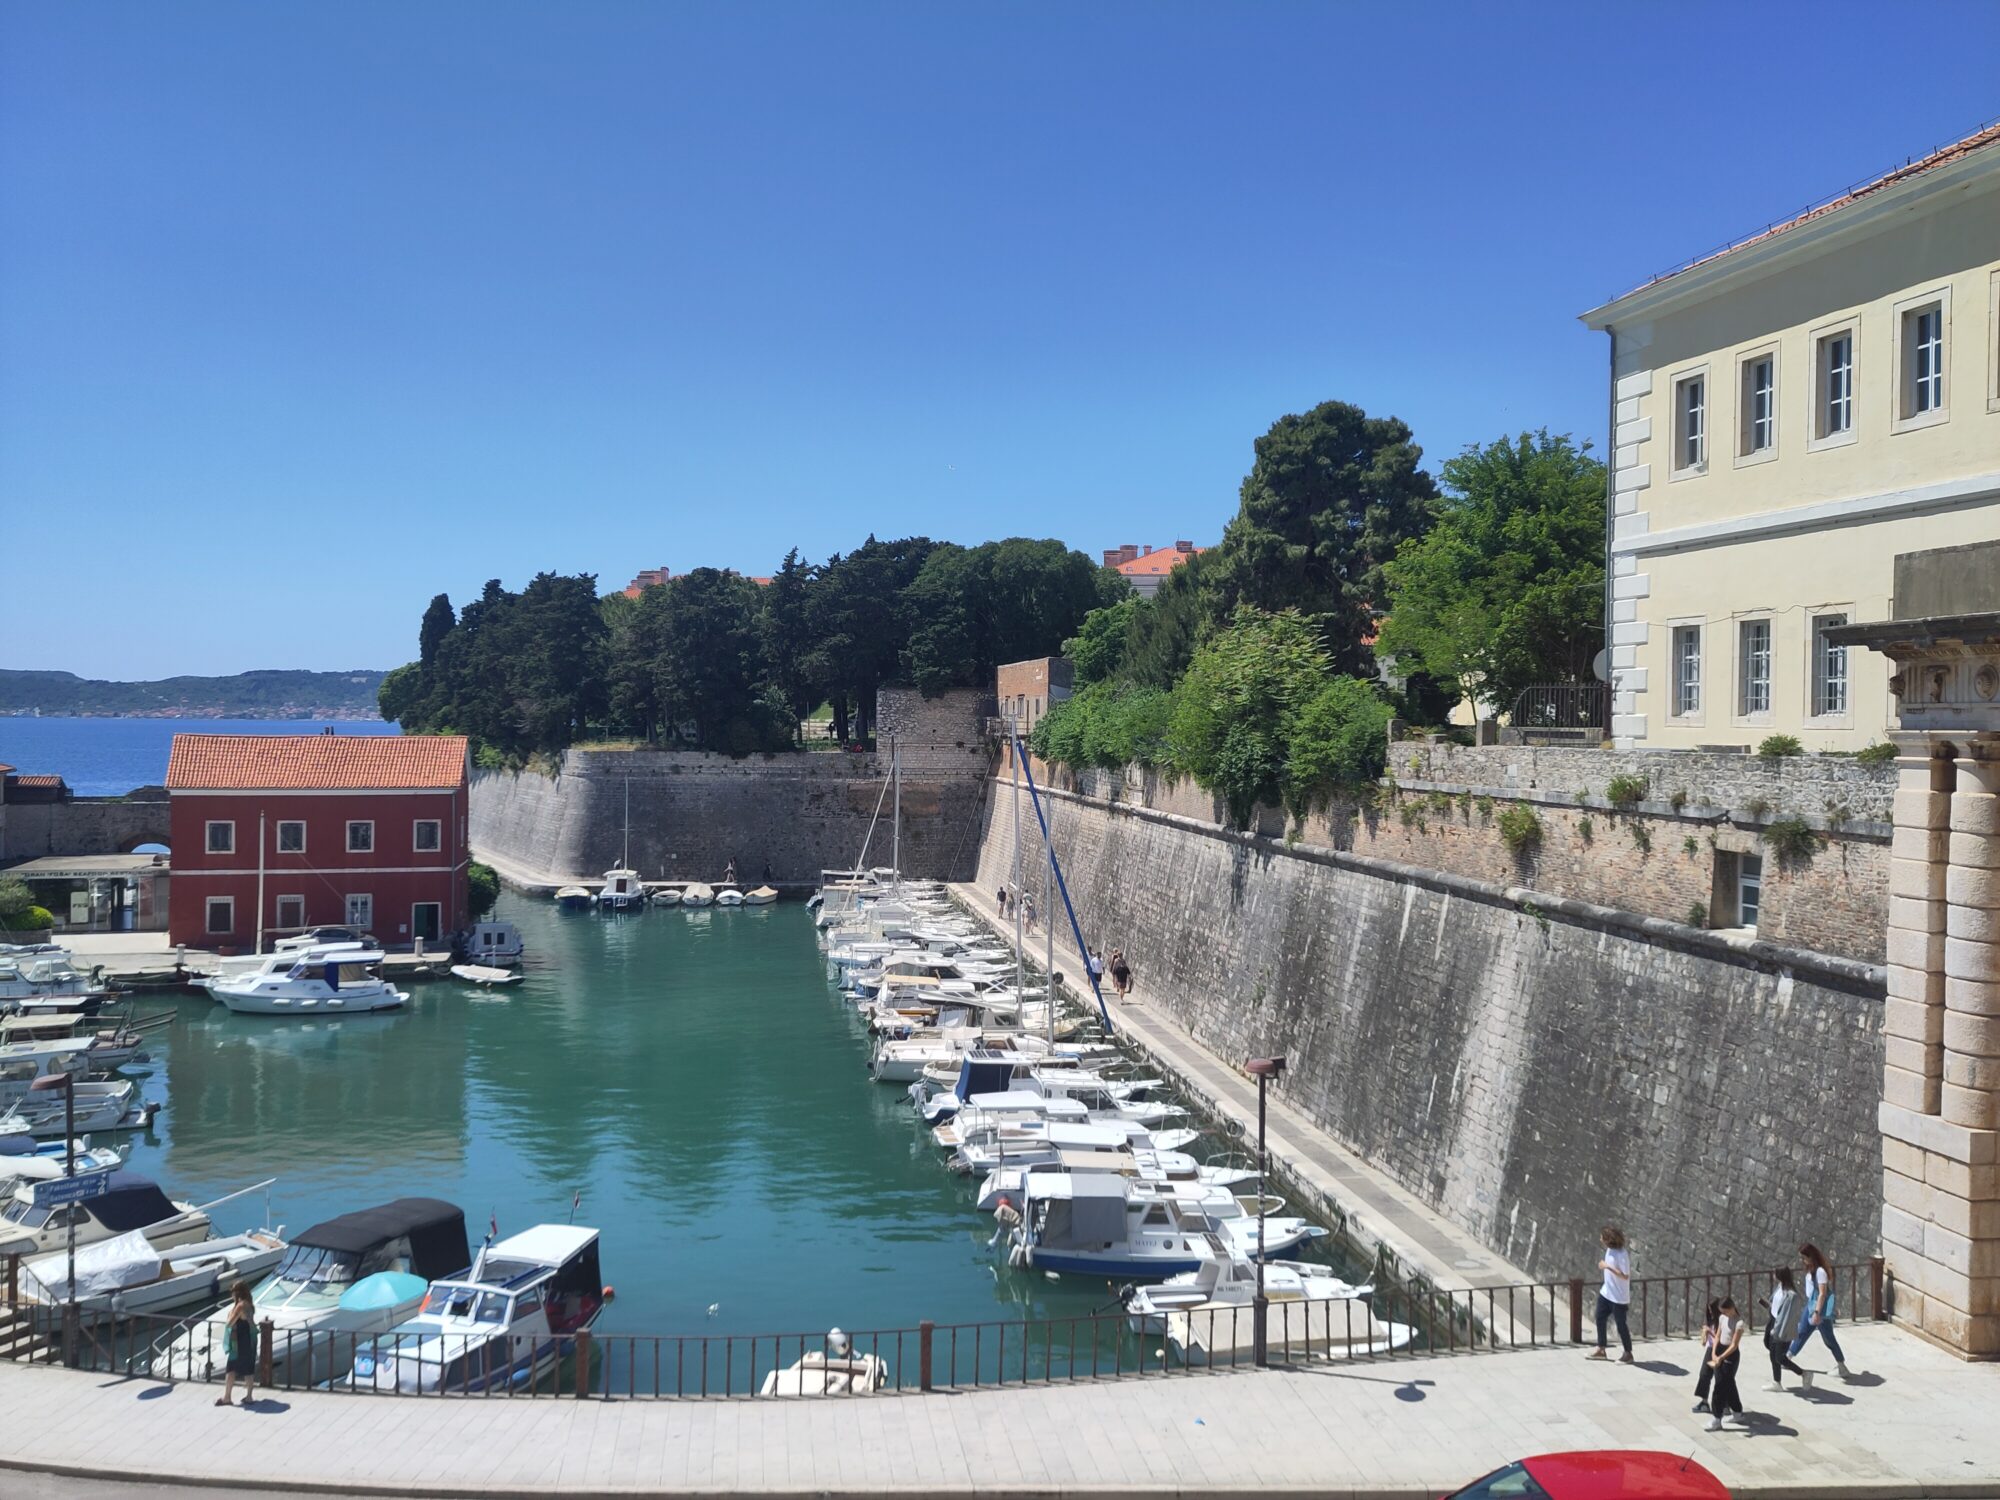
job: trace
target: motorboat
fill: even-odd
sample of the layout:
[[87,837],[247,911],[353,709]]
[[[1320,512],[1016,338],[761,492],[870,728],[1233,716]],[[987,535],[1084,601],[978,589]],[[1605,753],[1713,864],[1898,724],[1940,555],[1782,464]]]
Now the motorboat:
[[310,950],[287,970],[269,969],[247,977],[217,980],[209,986],[212,994],[234,1013],[275,1016],[309,1016],[364,1013],[399,1008],[410,998],[372,970],[386,957],[380,950],[342,949],[331,952]]
[[[1146,1335],[1167,1332],[1166,1314],[1206,1308],[1251,1307],[1258,1291],[1258,1274],[1255,1259],[1231,1252],[1218,1239],[1204,1246],[1208,1252],[1195,1270],[1170,1277],[1157,1284],[1132,1289],[1124,1301],[1132,1331]],[[1373,1294],[1372,1284],[1353,1285],[1337,1277],[1325,1266],[1293,1261],[1267,1260],[1264,1266],[1264,1294],[1271,1303],[1366,1299]]]
[[[308,1385],[346,1376],[358,1351],[419,1311],[432,1280],[456,1274],[470,1263],[462,1211],[454,1204],[430,1198],[403,1198],[327,1220],[294,1236],[282,1259],[253,1292],[254,1319],[272,1324],[274,1373],[278,1379]],[[211,1379],[223,1373],[223,1323],[198,1318],[176,1327],[154,1344],[147,1362],[151,1374],[168,1378]]]
[[521,962],[524,954],[524,943],[519,929],[512,922],[487,920],[475,923],[462,945],[462,955],[465,962],[492,967],[504,967]]
[[480,1393],[532,1384],[539,1373],[575,1352],[576,1336],[593,1325],[604,1304],[597,1229],[579,1226],[544,1224],[482,1248],[471,1269],[433,1281],[420,1311],[356,1352],[347,1384],[356,1388],[415,1394],[430,1392]]
[[343,959],[346,955],[376,951],[376,945],[347,937],[325,942],[308,942],[298,938],[282,940],[268,953],[241,955],[218,960],[212,971],[195,979],[196,984],[214,994],[217,985],[224,982],[237,982],[270,976],[283,976],[302,963]]
[[681,893],[681,905],[688,907],[707,907],[715,903],[715,891],[708,885],[698,881],[685,886]]
[[509,969],[469,963],[450,965],[448,972],[462,981],[488,988],[519,982],[523,976]]
[[64,1137],[73,1132],[95,1133],[146,1128],[160,1109],[157,1101],[146,1101],[131,1080],[86,1081],[75,1085],[73,1102],[56,1093],[34,1094],[8,1105],[0,1117],[0,1157],[31,1149],[33,1141]]
[[73,1142],[53,1141],[16,1153],[0,1155],[0,1194],[11,1196],[19,1182],[45,1181],[69,1174],[71,1148],[73,1144],[76,1173],[82,1174],[115,1169],[123,1164],[120,1152],[108,1147],[92,1147],[86,1137]]
[[[1259,1287],[1256,1261],[1216,1246],[1198,1269],[1154,1286],[1124,1289],[1128,1324],[1143,1337],[1163,1337],[1187,1363],[1239,1362],[1256,1348],[1255,1301]],[[1263,1285],[1267,1303],[1265,1349],[1285,1359],[1328,1360],[1387,1353],[1408,1347],[1417,1335],[1414,1326],[1381,1319],[1371,1301],[1372,1287],[1350,1285],[1319,1265],[1282,1260],[1264,1262]]]
[[12,1255],[32,1256],[67,1247],[72,1223],[79,1247],[140,1230],[156,1248],[169,1249],[208,1238],[212,1227],[206,1207],[170,1200],[152,1179],[120,1169],[113,1169],[102,1192],[69,1205],[37,1205],[34,1181],[20,1181],[0,1212],[0,1257]]
[[1026,1199],[1031,1174],[1105,1172],[1152,1182],[1182,1182],[1234,1190],[1257,1180],[1256,1168],[1227,1164],[1203,1164],[1184,1152],[1134,1145],[1129,1138],[1104,1139],[1115,1133],[1102,1126],[1060,1127],[1051,1131],[1048,1149],[1023,1160],[1014,1156],[984,1174],[974,1202],[980,1212],[992,1212],[1003,1198],[1017,1204]]
[[86,974],[76,968],[70,951],[56,944],[0,945],[0,1013],[44,1014],[54,1012],[95,1011],[113,992],[101,982],[99,969]]
[[647,894],[638,872],[628,868],[614,868],[606,872],[596,898],[599,906],[605,909],[621,911],[644,906],[647,900]]
[[0,1044],[0,1108],[28,1097],[36,1083],[44,1079],[68,1076],[81,1083],[91,1071],[92,1039],[64,1035],[56,1038],[15,1041]]
[[803,1353],[796,1362],[767,1374],[758,1392],[762,1397],[870,1395],[887,1385],[887,1364],[877,1353],[858,1354],[853,1351],[849,1337],[838,1328],[828,1331],[823,1350]]
[[[1150,1183],[1104,1173],[1055,1173],[1029,1177],[1024,1207],[1008,1210],[1016,1219],[1010,1236],[1009,1263],[1047,1271],[1157,1279],[1199,1269],[1211,1234],[1228,1250],[1254,1256],[1258,1251],[1259,1219],[1226,1190],[1176,1183]],[[1262,1218],[1266,1254],[1282,1255],[1327,1232],[1298,1217],[1266,1213]]]
[[652,902],[657,905],[672,906],[681,904],[683,898],[680,889],[668,886],[663,886],[653,892],[651,896]]
[[738,889],[726,887],[719,889],[715,892],[714,902],[717,907],[739,907],[744,905],[746,899],[744,893]]
[[[12,1015],[0,1020],[0,1058],[4,1058],[7,1047],[18,1042],[82,1040],[91,1044],[84,1066],[87,1071],[106,1072],[148,1059],[144,1051],[146,1034],[174,1023],[177,1014],[169,1010],[139,1019],[128,1013],[123,1019],[101,1014],[95,1017],[73,1012],[32,1015]],[[0,1060],[0,1076],[4,1076],[6,1064]]]
[[581,885],[569,885],[560,888],[556,893],[555,898],[558,907],[564,910],[578,911],[590,909],[595,904],[595,898],[590,890]]
[[743,904],[751,906],[773,905],[779,898],[778,891],[767,885],[761,885],[743,894]]
[[[981,1176],[1001,1167],[1039,1164],[1054,1160],[1065,1150],[1130,1147],[1134,1151],[1183,1152],[1200,1137],[1193,1129],[1151,1130],[1130,1121],[1097,1121],[1065,1100],[1057,1112],[1008,1117],[963,1130],[946,1164],[953,1172]],[[934,1137],[952,1128],[944,1126],[933,1132]],[[1077,1133],[1087,1130],[1094,1133],[1087,1138]]]
[[[164,1249],[150,1241],[143,1231],[136,1230],[80,1248],[75,1258],[74,1299],[79,1310],[118,1318],[167,1315],[228,1296],[238,1282],[257,1280],[276,1265],[287,1248],[283,1240],[268,1230],[199,1240]],[[28,1306],[38,1325],[46,1326],[72,1298],[67,1249],[24,1262],[19,1277],[19,1301]]]

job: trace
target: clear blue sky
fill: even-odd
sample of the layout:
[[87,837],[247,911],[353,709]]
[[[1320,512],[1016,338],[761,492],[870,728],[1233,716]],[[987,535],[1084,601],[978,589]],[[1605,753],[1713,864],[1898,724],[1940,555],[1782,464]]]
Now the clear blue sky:
[[1469,443],[1538,424],[1603,441],[1606,347],[1574,315],[1634,282],[2000,115],[2000,5],[1947,4],[1926,48],[1872,5],[1018,5],[89,3],[8,6],[0,31],[0,664],[134,678],[268,666],[384,667],[410,658],[427,598],[547,569],[592,571],[610,588],[646,564],[768,572],[790,544],[817,558],[876,534],[1057,535],[1082,548],[1218,535],[1258,434],[1277,416],[1334,396],[1408,419],[1434,462]]

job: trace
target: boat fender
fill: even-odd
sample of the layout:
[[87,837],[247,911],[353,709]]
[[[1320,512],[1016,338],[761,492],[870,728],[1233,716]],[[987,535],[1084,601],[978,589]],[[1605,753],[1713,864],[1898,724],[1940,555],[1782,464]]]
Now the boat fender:
[[615,1286],[608,1284],[602,1288],[601,1293],[603,1301],[608,1302],[615,1300],[616,1294]]

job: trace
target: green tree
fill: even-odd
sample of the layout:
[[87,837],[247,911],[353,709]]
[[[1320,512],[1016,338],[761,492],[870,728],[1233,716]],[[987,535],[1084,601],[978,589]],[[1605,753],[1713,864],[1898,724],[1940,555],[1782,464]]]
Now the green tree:
[[1286,762],[1295,718],[1326,684],[1331,673],[1331,659],[1313,622],[1296,609],[1272,614],[1243,605],[1230,624],[1197,650],[1185,675],[1173,691],[1168,736],[1175,765],[1224,798],[1233,823],[1247,827],[1258,803],[1279,804],[1286,789]]
[[456,624],[455,612],[446,593],[438,593],[427,607],[420,626],[420,649],[419,664],[427,670],[434,665],[439,646]]
[[666,724],[700,747],[742,755],[753,750],[782,748],[792,738],[781,700],[774,707],[767,697],[767,674],[757,585],[734,573],[699,567],[642,596],[642,612],[653,615],[646,638],[657,647],[652,666],[660,712]]
[[770,585],[762,591],[764,649],[772,684],[785,703],[794,727],[822,701],[825,664],[811,631],[811,596],[815,583],[814,569],[802,560],[796,547],[788,551]]
[[1390,591],[1377,652],[1395,658],[1397,672],[1418,671],[1457,681],[1479,701],[1501,712],[1531,683],[1589,681],[1592,658],[1602,644],[1606,472],[1584,446],[1545,430],[1470,448],[1442,465],[1446,494],[1432,531],[1404,543],[1386,570]]
[[907,641],[903,659],[904,674],[923,691],[933,694],[952,687],[986,685],[1000,663],[1054,655],[1114,586],[1087,556],[1051,539],[1012,538],[968,548],[943,543],[932,550],[904,595]]
[[1081,686],[1114,677],[1122,665],[1132,618],[1139,601],[1129,595],[1117,602],[1090,610],[1079,626],[1076,635],[1061,642],[1061,654],[1072,662],[1077,683]]
[[1201,640],[1214,628],[1220,611],[1210,575],[1217,565],[1211,561],[1212,551],[1195,555],[1168,574],[1154,596],[1134,601],[1118,671],[1127,681],[1170,691],[1186,670]]
[[15,877],[0,877],[0,928],[11,925],[9,919],[35,905],[34,893],[27,883]]
[[836,553],[820,571],[819,584],[812,592],[808,617],[819,644],[816,655],[824,670],[823,688],[833,705],[837,735],[864,739],[872,733],[876,693],[880,686],[897,678],[907,637],[907,617],[904,596],[935,544],[925,537],[883,542],[870,535],[862,546],[843,556]]
[[1289,724],[1284,801],[1296,818],[1344,793],[1352,793],[1380,778],[1386,765],[1387,727],[1393,711],[1371,683],[1352,677],[1336,677],[1322,685],[1300,708]]
[[496,872],[489,866],[473,861],[468,867],[468,887],[469,913],[472,920],[477,921],[491,912],[497,902],[500,891],[500,882]]
[[1382,569],[1403,542],[1425,531],[1435,509],[1436,487],[1419,465],[1422,454],[1405,423],[1396,418],[1373,418],[1349,403],[1328,400],[1303,414],[1283,417],[1255,442],[1253,467],[1241,485],[1239,512],[1226,529],[1209,570],[1219,606],[1249,603],[1269,612],[1294,608],[1318,621],[1335,668],[1364,675],[1372,665],[1365,642],[1389,594]]

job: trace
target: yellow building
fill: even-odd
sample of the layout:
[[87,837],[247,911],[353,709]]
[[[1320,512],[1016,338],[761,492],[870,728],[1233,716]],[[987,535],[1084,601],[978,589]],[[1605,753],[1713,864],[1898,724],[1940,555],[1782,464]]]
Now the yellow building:
[[1889,618],[1895,555],[2000,538],[2000,124],[1586,313],[1582,321],[1611,335],[1614,422],[1611,536],[1612,735],[1621,746],[1670,748],[1755,744],[1770,734],[1793,734],[1810,750],[1857,750],[1882,739],[1895,722],[1886,661],[1824,640],[1835,625]]

